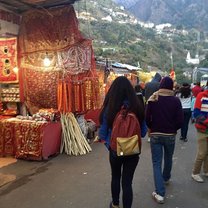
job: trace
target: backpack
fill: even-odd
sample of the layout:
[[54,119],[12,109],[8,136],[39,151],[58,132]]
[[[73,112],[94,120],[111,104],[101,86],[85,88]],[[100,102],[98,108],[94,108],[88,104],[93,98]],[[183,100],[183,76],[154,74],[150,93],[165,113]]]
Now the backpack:
[[136,116],[133,112],[129,112],[127,108],[124,108],[124,106],[122,106],[121,110],[118,112],[114,120],[113,125],[112,131],[111,135],[110,146],[113,151],[117,152],[117,156],[125,156],[129,155],[140,154],[141,150],[141,131],[139,122]]

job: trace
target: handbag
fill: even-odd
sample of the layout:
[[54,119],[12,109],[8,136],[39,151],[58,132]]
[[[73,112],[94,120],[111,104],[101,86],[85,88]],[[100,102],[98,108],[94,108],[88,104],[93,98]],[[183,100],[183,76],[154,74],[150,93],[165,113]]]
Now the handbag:
[[131,137],[117,137],[117,156],[127,156],[136,154],[140,154],[140,151],[138,139],[138,135],[135,135]]

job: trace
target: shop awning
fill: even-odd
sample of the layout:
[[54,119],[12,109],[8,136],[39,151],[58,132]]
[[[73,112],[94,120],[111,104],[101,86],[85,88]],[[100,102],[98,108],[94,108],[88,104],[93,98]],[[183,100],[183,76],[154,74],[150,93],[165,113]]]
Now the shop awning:
[[141,68],[127,64],[117,63],[117,62],[113,64],[112,63],[112,67],[120,68],[127,69],[130,71],[134,71],[135,69],[135,71],[139,70],[143,70]]
[[0,5],[1,5],[6,8],[16,13],[20,14],[28,10],[33,9],[48,9],[48,8],[60,6],[65,5],[69,5],[74,3],[79,0],[0,0]]
[[198,71],[204,73],[208,73],[208,68],[197,68]]

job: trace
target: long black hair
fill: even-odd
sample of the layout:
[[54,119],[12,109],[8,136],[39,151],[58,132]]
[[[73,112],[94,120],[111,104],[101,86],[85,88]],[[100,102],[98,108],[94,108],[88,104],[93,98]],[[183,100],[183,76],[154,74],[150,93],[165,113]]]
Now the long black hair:
[[112,125],[116,115],[120,110],[125,101],[129,102],[128,103],[128,108],[131,112],[135,113],[141,125],[144,119],[144,109],[143,105],[139,99],[137,97],[134,89],[132,85],[128,79],[124,76],[120,76],[115,79],[112,84],[106,95],[102,108],[99,119],[101,124],[102,123],[104,114],[105,113],[107,120],[107,124],[109,128],[112,128]]
[[187,98],[191,96],[191,89],[189,84],[187,83],[183,83],[183,84],[180,89],[180,93],[181,93],[180,97],[183,98]]

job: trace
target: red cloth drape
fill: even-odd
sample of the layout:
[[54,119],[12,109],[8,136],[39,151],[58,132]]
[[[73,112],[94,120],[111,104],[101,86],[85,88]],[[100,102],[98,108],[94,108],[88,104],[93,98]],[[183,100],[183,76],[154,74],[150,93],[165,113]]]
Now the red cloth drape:
[[[78,28],[78,21],[73,6],[67,6],[63,7],[46,10],[32,10],[23,14],[19,37],[19,51],[21,74],[20,84],[24,90],[24,96],[26,104],[31,113],[35,113],[40,108],[58,108],[57,95],[58,83],[72,83],[77,80],[82,81],[87,77],[90,77],[96,80],[96,68],[92,45],[92,41],[84,38]],[[42,64],[46,54],[51,61],[51,65],[47,68]],[[77,105],[72,108],[82,112],[84,108]],[[78,97],[82,96],[84,92],[83,88],[78,90]],[[78,103],[82,106],[86,105],[86,103]],[[93,89],[90,93],[94,93]],[[73,98],[68,97],[68,100]]]

